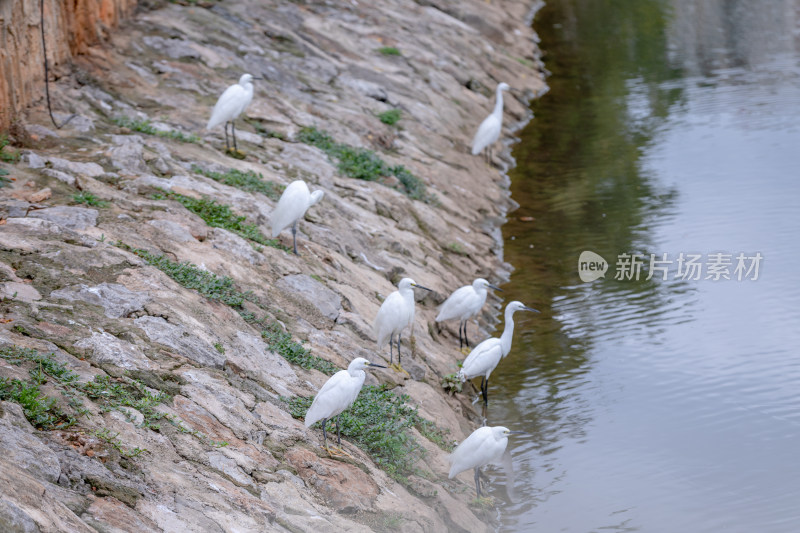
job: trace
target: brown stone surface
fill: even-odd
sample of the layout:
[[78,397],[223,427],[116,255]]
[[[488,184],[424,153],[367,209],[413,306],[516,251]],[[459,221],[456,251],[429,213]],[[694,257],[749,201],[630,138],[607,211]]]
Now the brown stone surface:
[[331,459],[321,458],[310,451],[302,448],[295,448],[286,454],[286,459],[297,471],[306,484],[314,489],[323,500],[340,512],[349,513],[371,509],[379,493],[379,489],[376,483],[364,472],[355,466]]

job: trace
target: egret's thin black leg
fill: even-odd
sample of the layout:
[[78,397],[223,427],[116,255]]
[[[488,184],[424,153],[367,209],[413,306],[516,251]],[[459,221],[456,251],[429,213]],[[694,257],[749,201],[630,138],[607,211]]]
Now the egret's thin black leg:
[[482,392],[484,401],[484,405],[488,407],[488,379],[484,378],[482,382]]
[[326,429],[327,419],[323,419],[322,421],[322,425],[324,440],[324,446],[327,450],[327,436]]
[[463,321],[460,321],[459,326],[459,331],[458,329],[459,336],[459,340],[460,350],[463,349],[463,339],[462,335]]
[[480,473],[480,469],[479,468],[475,468],[475,475],[474,477],[476,486],[477,496],[479,498],[482,496],[481,491]]
[[233,138],[234,148],[235,151],[239,151],[238,150],[235,133],[235,122],[233,121],[231,121],[232,134]]
[[398,353],[398,366],[401,366],[401,355],[400,351],[401,339],[401,333],[398,333],[397,349]]
[[226,147],[226,151],[229,151],[230,149],[229,139],[228,134],[228,122],[226,122],[224,126],[225,133]]
[[297,249],[296,241],[297,225],[297,221],[295,221],[292,226],[293,244],[294,253],[295,255],[299,255]]
[[469,348],[470,346],[467,335],[467,326],[468,322],[466,319],[464,322],[464,338],[466,347]]
[[389,344],[390,348],[390,366],[392,366],[393,362],[393,339],[394,335],[392,334],[390,334],[390,340]]
[[341,438],[339,421],[340,415],[337,415],[336,419],[337,439],[337,443],[341,448]]

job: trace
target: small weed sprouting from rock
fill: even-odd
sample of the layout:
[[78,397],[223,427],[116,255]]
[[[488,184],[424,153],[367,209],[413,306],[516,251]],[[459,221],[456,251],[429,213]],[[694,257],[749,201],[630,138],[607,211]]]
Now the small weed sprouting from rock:
[[219,301],[234,308],[240,309],[245,300],[254,300],[254,296],[248,292],[244,293],[236,289],[232,279],[226,276],[220,277],[213,273],[203,270],[188,262],[179,263],[171,261],[165,255],[155,255],[145,250],[133,248],[122,242],[116,242],[116,246],[133,253],[143,259],[149,264],[156,267],[184,287],[195,290],[210,299]]
[[228,205],[218,203],[214,200],[206,197],[198,199],[172,192],[165,192],[163,197],[176,200],[190,211],[198,215],[210,226],[224,228],[244,238],[259,244],[283,250],[287,252],[291,251],[288,247],[281,245],[277,239],[269,239],[260,231],[257,225],[246,223],[246,217],[234,213]]
[[290,362],[307,369],[316,369],[328,375],[332,375],[340,369],[326,360],[313,355],[299,343],[293,339],[291,335],[283,330],[278,323],[272,323],[262,330],[261,335],[271,350],[275,351]]
[[396,176],[403,188],[398,189],[410,198],[436,205],[438,201],[435,196],[427,193],[425,183],[402,165],[390,166],[377,155],[374,151],[363,148],[358,148],[335,142],[329,134],[314,127],[302,128],[297,137],[298,141],[314,146],[320,149],[337,162],[337,168],[343,175],[353,178],[368,181],[374,181],[384,176]]
[[138,120],[127,117],[114,118],[113,121],[117,126],[127,128],[131,130],[147,134],[189,143],[200,143],[200,138],[193,134],[188,135],[176,130],[163,131],[155,128],[149,120]]
[[[393,478],[404,483],[409,475],[415,473],[415,463],[424,455],[424,450],[406,430],[415,426],[422,435],[446,450],[451,450],[445,439],[445,433],[440,430],[431,422],[419,416],[417,409],[408,403],[408,395],[396,395],[382,386],[367,386],[363,387],[352,407],[341,414],[340,422],[341,432],[372,457],[376,464],[383,469]],[[303,418],[314,398],[297,397],[282,398],[294,418]]]
[[122,445],[122,441],[118,438],[120,433],[114,433],[106,428],[102,428],[95,431],[92,435],[112,446],[115,449],[124,457],[133,458],[137,457],[147,450],[136,447],[131,449],[125,449]]
[[0,188],[2,188],[8,186],[12,181],[12,179],[8,178],[9,173],[8,169],[0,168]]
[[17,163],[20,159],[20,154],[18,150],[14,150],[10,148],[10,141],[6,135],[0,135],[0,161],[8,163]]
[[232,168],[229,171],[222,173],[205,170],[197,166],[192,166],[192,172],[202,175],[221,183],[235,187],[248,192],[259,192],[273,200],[278,200],[285,187],[282,185],[268,180],[264,180],[263,176],[252,171],[243,172]]
[[451,395],[462,392],[463,384],[461,380],[456,373],[452,373],[444,376],[441,380],[441,385],[443,389]]
[[218,342],[214,344],[214,347],[219,353],[224,355],[225,353],[225,349],[223,345],[220,343]]
[[383,55],[390,56],[400,56],[402,55],[399,49],[395,47],[382,47],[377,49],[377,52]]
[[445,247],[447,250],[455,254],[464,256],[468,255],[467,253],[461,244],[456,242],[451,242],[453,243],[448,243]]
[[401,116],[401,111],[398,109],[392,109],[378,114],[377,116],[382,123],[389,125],[394,125],[400,120]]
[[83,192],[73,195],[73,201],[79,204],[84,204],[90,206],[102,208],[108,207],[110,205],[109,202],[100,199],[91,192]]

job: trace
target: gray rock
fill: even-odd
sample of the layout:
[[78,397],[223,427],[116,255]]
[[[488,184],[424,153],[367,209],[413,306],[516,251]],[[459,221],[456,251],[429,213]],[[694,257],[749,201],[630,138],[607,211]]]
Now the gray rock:
[[338,83],[342,86],[353,90],[366,96],[382,102],[386,102],[389,96],[383,87],[376,83],[362,79],[352,77],[346,74],[338,77]]
[[33,519],[26,513],[11,501],[7,501],[4,499],[0,501],[0,530],[6,533],[39,533],[40,529]]
[[[94,121],[88,116],[77,114],[70,114],[54,112],[54,116],[59,123],[62,124],[65,129],[83,133],[87,133],[95,130]],[[70,120],[65,123],[68,119]]]
[[143,154],[144,142],[142,137],[138,135],[112,135],[112,141],[116,146],[109,150],[109,156],[114,167],[121,170],[138,173],[148,173],[149,169],[144,159]]
[[192,58],[199,59],[202,55],[192,46],[192,42],[184,39],[168,39],[158,36],[144,36],[142,40],[148,46],[174,59],[187,58]]
[[76,178],[72,175],[62,171],[53,169],[43,169],[42,173],[46,175],[54,178],[67,184],[71,186],[76,186]]
[[22,469],[26,470],[37,479],[54,483],[58,480],[61,470],[57,455],[32,434],[33,429],[26,419],[20,405],[9,402],[0,402],[0,447],[3,451],[4,458],[12,462]]
[[106,316],[110,318],[120,318],[129,316],[131,313],[142,310],[145,304],[150,301],[149,294],[142,292],[134,292],[119,284],[103,283],[92,287],[82,284],[78,286],[61,289],[51,292],[50,297],[73,301],[78,300],[103,307]]
[[89,351],[94,362],[101,364],[109,364],[126,369],[144,370],[150,369],[154,366],[139,347],[124,341],[104,331],[92,332],[92,336],[80,340],[73,345],[77,348],[84,349]]
[[90,162],[86,163],[73,162],[68,160],[54,157],[48,157],[47,161],[54,169],[63,171],[68,173],[81,175],[91,177],[98,177],[105,173],[105,170],[99,164]]
[[222,228],[214,228],[209,231],[208,241],[216,249],[228,251],[236,257],[246,260],[251,264],[259,264],[263,262],[263,255],[255,251],[248,241],[229,231]]
[[189,332],[185,327],[171,324],[161,317],[145,316],[137,319],[133,322],[144,331],[151,341],[157,342],[173,348],[178,354],[202,365],[218,368],[223,368],[225,361],[225,357],[203,340]]
[[28,216],[34,218],[46,220],[69,229],[82,230],[92,226],[96,226],[97,222],[98,211],[94,209],[68,206],[58,206],[30,212]]
[[147,223],[162,232],[173,241],[182,242],[187,242],[194,241],[195,239],[187,228],[182,225],[170,220],[157,219],[148,221]]
[[8,198],[0,199],[0,214],[2,214],[2,218],[16,218],[25,217],[31,204],[25,201]]
[[298,377],[288,362],[278,354],[269,350],[266,344],[261,337],[247,332],[238,331],[228,356],[229,364],[234,365],[258,381],[264,383],[282,395],[292,395],[291,391],[287,387],[295,387],[299,385]]
[[335,321],[338,316],[341,309],[341,297],[321,283],[307,275],[300,274],[286,276],[277,281],[275,286],[299,303],[305,304],[312,309],[326,318]]
[[45,160],[40,156],[34,152],[29,151],[22,154],[21,159],[23,162],[27,164],[29,168],[36,169],[43,168],[45,165]]

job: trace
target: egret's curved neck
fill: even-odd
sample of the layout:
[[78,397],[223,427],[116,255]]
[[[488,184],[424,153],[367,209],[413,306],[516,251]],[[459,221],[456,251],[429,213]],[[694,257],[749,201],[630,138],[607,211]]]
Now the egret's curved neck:
[[499,87],[496,92],[496,103],[493,112],[494,115],[501,117],[503,112],[503,92]]
[[503,357],[505,357],[510,351],[514,328],[513,314],[514,310],[506,310],[505,315],[505,323],[504,330],[500,338]]

